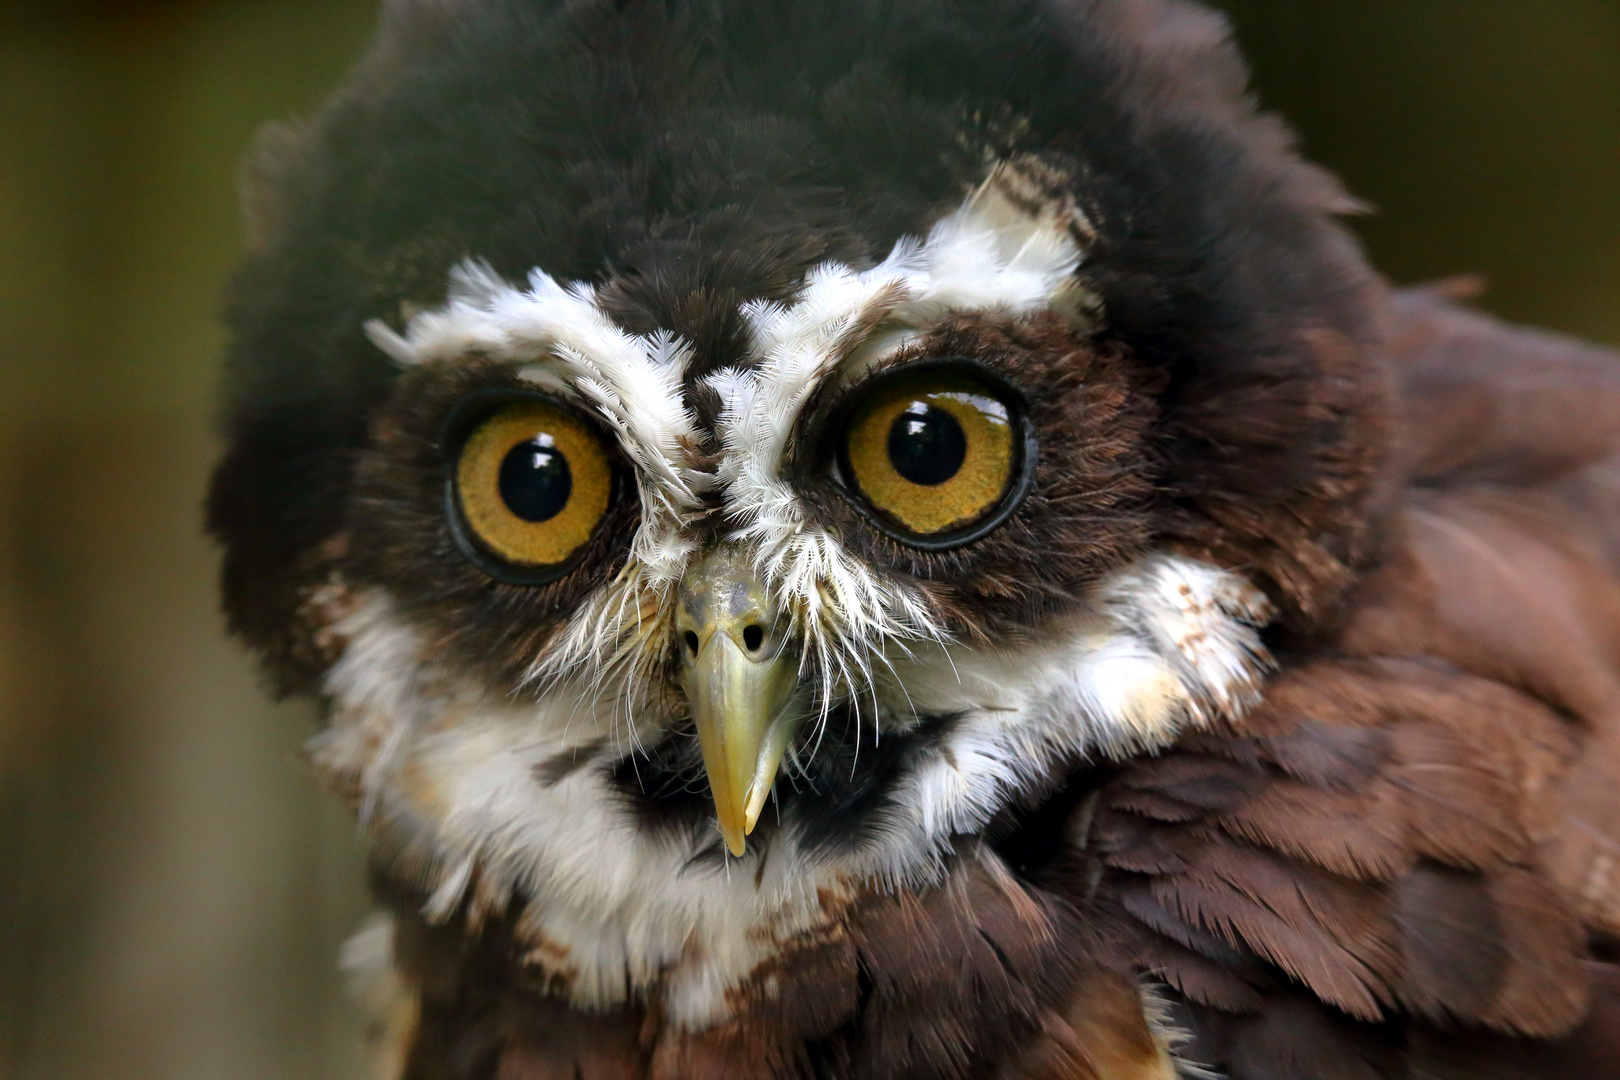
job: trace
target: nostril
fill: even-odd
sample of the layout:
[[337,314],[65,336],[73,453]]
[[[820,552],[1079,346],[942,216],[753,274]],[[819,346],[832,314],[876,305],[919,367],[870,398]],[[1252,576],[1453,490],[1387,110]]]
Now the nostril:
[[751,652],[756,651],[763,645],[764,631],[759,625],[749,625],[743,632],[744,647]]
[[683,636],[685,645],[692,656],[696,657],[699,647],[699,640],[695,632],[690,631],[686,631]]

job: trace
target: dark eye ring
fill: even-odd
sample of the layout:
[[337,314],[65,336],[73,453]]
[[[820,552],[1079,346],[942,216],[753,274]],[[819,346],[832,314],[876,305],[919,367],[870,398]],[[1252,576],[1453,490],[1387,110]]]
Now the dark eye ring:
[[950,550],[983,538],[1007,520],[1033,487],[1038,446],[1026,399],[1019,389],[985,365],[965,357],[947,357],[906,364],[876,376],[853,392],[836,412],[827,428],[843,494],[872,525],[896,541],[921,550]]
[[537,586],[557,580],[574,568],[622,490],[623,475],[609,440],[594,421],[552,395],[515,389],[495,389],[470,393],[457,404],[446,423],[441,443],[445,454],[444,512],[456,545],[465,557],[494,579],[510,584]]

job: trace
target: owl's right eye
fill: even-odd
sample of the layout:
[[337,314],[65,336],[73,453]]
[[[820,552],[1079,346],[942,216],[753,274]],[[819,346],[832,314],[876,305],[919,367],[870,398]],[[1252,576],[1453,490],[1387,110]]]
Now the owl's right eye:
[[478,418],[457,445],[451,470],[450,509],[464,551],[487,569],[490,555],[501,564],[495,576],[536,584],[566,570],[606,514],[613,495],[614,473],[608,450],[596,428],[566,407],[546,399],[524,398],[502,404]]

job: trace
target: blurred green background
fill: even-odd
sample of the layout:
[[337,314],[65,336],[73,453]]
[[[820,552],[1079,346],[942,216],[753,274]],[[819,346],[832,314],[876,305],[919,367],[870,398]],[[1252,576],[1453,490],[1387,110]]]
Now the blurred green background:
[[[222,637],[213,591],[215,555],[199,528],[201,494],[216,447],[210,428],[221,334],[215,316],[220,285],[240,248],[233,193],[237,158],[260,122],[315,107],[359,51],[371,28],[374,0],[0,0],[0,1078],[162,1080],[359,1077],[361,1029],[336,975],[336,949],[365,909],[350,823],[306,778],[297,751],[312,722],[307,706],[269,704],[246,657]],[[1380,211],[1355,223],[1378,265],[1399,282],[1477,271],[1488,279],[1487,309],[1610,342],[1620,342],[1620,0],[1231,0],[1225,5],[1255,65],[1261,98],[1297,124],[1307,150]]]

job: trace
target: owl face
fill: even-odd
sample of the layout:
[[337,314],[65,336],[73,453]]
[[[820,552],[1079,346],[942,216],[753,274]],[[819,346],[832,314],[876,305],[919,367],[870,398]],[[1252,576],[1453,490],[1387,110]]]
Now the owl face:
[[[358,471],[356,522],[343,583],[311,599],[340,649],[326,682],[335,722],[316,743],[316,762],[351,793],[381,838],[409,854],[439,914],[544,894],[539,939],[564,943],[563,980],[588,1002],[600,1002],[634,948],[624,941],[580,971],[579,929],[605,909],[668,928],[643,961],[654,971],[689,944],[678,927],[696,921],[721,956],[742,950],[761,924],[781,936],[827,916],[826,897],[875,878],[925,882],[947,859],[953,839],[1054,783],[1077,756],[1143,751],[1243,703],[1264,667],[1267,601],[1237,575],[1150,546],[1145,440],[1153,403],[1144,372],[1088,339],[1091,299],[1075,285],[1088,225],[1071,203],[1015,201],[1029,178],[1004,165],[930,231],[864,272],[831,263],[812,269],[791,301],[744,307],[749,343],[744,363],[696,375],[692,347],[670,332],[632,335],[613,323],[588,286],[562,286],[538,269],[520,286],[473,262],[456,268],[447,305],[368,332],[405,370]],[[752,884],[731,896],[733,873]]]
[[310,756],[357,810],[390,885],[434,920],[508,918],[539,978],[581,1008],[658,995],[668,1017],[698,1027],[725,1015],[738,981],[872,889],[937,883],[960,845],[1007,829],[1081,768],[1150,749],[1242,710],[1269,664],[1261,630],[1306,636],[1325,623],[1364,546],[1380,380],[1368,374],[1369,281],[1353,247],[1325,217],[1340,197],[1261,120],[1229,101],[1219,24],[1156,0],[1070,5],[826,4],[827,22],[800,26],[803,5],[546,5],[527,0],[394,6],[374,57],[313,127],[272,136],[255,171],[259,245],[235,285],[230,451],[216,479],[210,520],[225,542],[227,610],[285,686],[317,694],[328,713]]
[[387,433],[362,474],[361,497],[376,509],[353,542],[376,553],[375,587],[458,643],[449,662],[518,697],[561,694],[614,705],[626,744],[655,742],[681,722],[695,731],[726,846],[740,857],[786,756],[801,761],[836,723],[858,744],[861,731],[910,730],[921,721],[905,683],[947,677],[952,646],[1012,650],[1085,606],[1091,586],[1145,548],[1143,444],[1150,403],[1130,366],[1086,347],[1087,299],[1074,277],[1090,226],[1070,201],[1022,211],[1012,196],[1033,190],[1028,176],[1000,167],[961,208],[866,272],[828,263],[813,270],[791,302],[747,306],[748,346],[741,364],[692,379],[692,347],[668,332],[633,337],[611,322],[587,287],[564,288],[538,269],[518,288],[475,263],[457,268],[448,306],[412,317],[402,335],[377,322],[370,333],[410,373],[382,424]]

